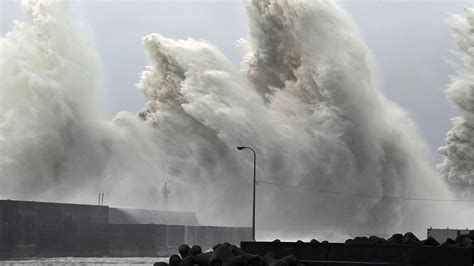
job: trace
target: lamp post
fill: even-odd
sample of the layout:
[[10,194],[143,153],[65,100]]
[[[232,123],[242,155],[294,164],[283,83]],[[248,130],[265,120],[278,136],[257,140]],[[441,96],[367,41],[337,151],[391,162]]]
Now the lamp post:
[[255,243],[255,211],[256,187],[256,153],[254,149],[250,147],[242,146],[238,146],[237,148],[238,150],[249,149],[253,152],[254,158],[253,179],[253,204],[252,223],[252,239]]

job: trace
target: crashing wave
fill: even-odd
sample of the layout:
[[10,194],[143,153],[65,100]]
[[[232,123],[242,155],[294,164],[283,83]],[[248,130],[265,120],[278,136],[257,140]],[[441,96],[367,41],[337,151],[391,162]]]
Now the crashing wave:
[[[112,122],[104,120],[95,95],[100,88],[100,74],[91,45],[84,40],[70,13],[61,1],[23,1],[25,21],[17,24],[1,41],[1,68],[9,70],[0,88],[0,95],[7,104],[0,106],[0,196],[40,200],[95,201],[96,192],[106,192],[106,203],[123,206],[160,207],[160,187],[167,180],[171,187],[170,208],[196,211],[201,224],[248,225],[251,211],[251,156],[235,149],[239,145],[248,145],[257,149],[257,178],[279,184],[356,194],[384,195],[395,197],[449,197],[444,186],[428,164],[425,145],[407,114],[383,96],[377,88],[372,56],[347,13],[331,1],[258,1],[246,1],[251,39],[239,41],[246,51],[240,71],[214,46],[204,41],[170,39],[157,34],[148,35],[143,40],[150,62],[141,75],[137,88],[147,99],[146,107],[137,115],[121,111]],[[257,187],[257,225],[269,228],[308,230],[319,229],[359,233],[401,230],[423,230],[431,220],[442,223],[450,207],[446,205],[432,213],[429,204],[383,198],[315,193],[262,184]]]
[[446,140],[447,144],[438,150],[445,158],[438,167],[443,177],[451,187],[460,194],[462,198],[474,198],[474,9],[466,7],[466,17],[456,15],[451,17],[450,24],[454,31],[454,38],[460,51],[463,64],[456,75],[452,77],[452,81],[446,92],[448,98],[453,105],[457,107],[461,115],[452,119],[453,127],[448,131]]

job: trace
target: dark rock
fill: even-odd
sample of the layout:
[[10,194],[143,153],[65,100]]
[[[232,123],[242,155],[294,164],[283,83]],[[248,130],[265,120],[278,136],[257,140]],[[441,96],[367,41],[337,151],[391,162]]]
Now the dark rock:
[[325,240],[320,243],[322,244],[328,244],[330,243],[326,240]]
[[267,257],[271,258],[275,258],[274,252],[273,251],[269,251],[265,253],[264,258]]
[[454,240],[450,238],[448,238],[445,242],[441,244],[441,247],[454,247],[459,246],[461,245]]
[[194,256],[193,264],[197,264],[200,266],[208,266],[209,264],[209,262],[213,254],[212,252],[208,252],[204,253],[201,253]]
[[244,257],[241,255],[239,256],[234,256],[227,259],[223,264],[223,266],[243,266],[245,265],[244,261]]
[[305,243],[301,240],[297,240],[296,243],[298,244],[300,244]]
[[266,265],[273,266],[296,266],[296,263],[298,263],[298,261],[294,255],[290,255],[285,257],[278,260],[272,259],[275,258],[270,255],[265,255],[266,259],[264,258],[266,263],[269,263]]
[[213,251],[215,251],[223,245],[219,243],[220,244],[216,244],[214,247],[213,245],[213,249],[212,247]]
[[296,255],[296,254],[295,250],[291,247],[287,247],[289,248],[285,248],[283,253],[282,254],[283,258],[284,257],[292,255]]
[[191,254],[194,256],[198,254],[201,254],[202,253],[202,249],[201,247],[197,245],[193,245],[190,250]]
[[445,241],[450,244],[451,244],[451,245],[456,243],[456,241],[450,238],[449,238]]
[[388,244],[402,244],[403,242],[403,235],[401,234],[395,234],[391,236],[386,242]]
[[233,245],[230,247],[232,252],[235,256],[243,255],[245,254],[241,249],[234,245]]
[[164,262],[156,262],[152,265],[157,266],[168,266],[168,263]]
[[231,250],[230,245],[228,246],[223,244],[222,246],[217,249],[216,249],[214,253],[212,253],[209,263],[212,266],[218,266],[222,265],[230,258],[234,256],[234,255]]
[[363,236],[364,237],[358,237],[354,238],[354,243],[357,244],[369,244],[369,239],[367,237]]
[[440,247],[451,247],[451,245],[450,245],[446,242],[442,242],[444,243],[441,243]]
[[212,258],[211,259],[209,262],[209,266],[221,266],[223,265],[221,260],[220,259]]
[[446,243],[450,246],[457,244],[456,243],[456,241],[450,238],[449,238],[444,242]]
[[275,256],[273,252],[271,251],[267,252],[266,252],[263,258],[263,259],[265,263],[265,265],[271,265],[275,260]]
[[402,245],[403,244],[421,244],[421,242],[413,233],[409,232],[407,232],[403,237]]
[[275,243],[280,243],[282,242],[278,239],[276,239],[271,242]]
[[421,244],[421,241],[408,237],[404,237],[403,240],[402,244],[407,245],[412,245]]
[[461,235],[460,240],[457,242],[461,245],[459,246],[466,247],[471,247],[473,242],[468,235]]
[[317,241],[319,240],[313,239],[308,243],[313,244],[318,244],[321,242]]
[[192,255],[190,253],[188,256],[184,257],[180,263],[179,262],[179,266],[193,266],[194,264],[194,260]]
[[181,257],[182,258],[186,257],[189,253],[190,252],[190,248],[187,244],[183,244],[179,246],[178,250]]
[[469,236],[473,241],[474,239],[474,230],[470,230],[468,236],[469,234]]
[[244,262],[246,265],[259,266],[266,266],[265,262],[263,258],[263,257],[257,255],[245,254],[244,256],[243,254]]
[[412,232],[408,232],[404,234],[404,238],[408,237],[414,239],[416,241],[421,241],[416,237],[417,236],[412,233]]
[[437,240],[430,236],[426,239],[420,242],[424,245],[427,246],[439,246],[440,244]]
[[353,244],[356,242],[352,239],[347,239],[345,242],[345,244]]
[[279,260],[280,261],[287,263],[285,264],[291,266],[296,266],[296,265],[298,261],[296,257],[297,256],[292,255],[288,255],[290,256],[287,256]]
[[369,243],[374,244],[383,244],[387,241],[385,239],[377,236],[371,236],[368,238],[369,242]]
[[285,261],[278,260],[274,260],[273,262],[268,265],[271,266],[287,266],[289,265],[284,262]]
[[175,254],[171,256],[170,255],[169,261],[169,265],[172,266],[178,266],[181,262],[182,260],[180,256],[176,254]]

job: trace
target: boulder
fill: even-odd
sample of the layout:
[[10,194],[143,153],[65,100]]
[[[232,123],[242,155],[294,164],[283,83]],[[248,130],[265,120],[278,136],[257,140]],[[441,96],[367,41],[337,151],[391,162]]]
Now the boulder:
[[190,247],[186,244],[183,244],[178,247],[178,249],[179,253],[181,257],[181,258],[185,258],[187,255],[188,257],[188,255],[190,251]]
[[439,246],[440,244],[437,240],[430,236],[426,239],[420,242],[424,245],[427,246]]
[[294,255],[290,255],[283,258],[276,260],[274,260],[268,265],[273,266],[296,266],[297,262],[298,262],[296,257]]
[[415,244],[421,244],[421,242],[413,233],[409,232],[407,232],[403,237],[402,245],[403,244],[410,244],[408,245]]
[[369,244],[369,239],[367,237],[363,236],[364,237],[358,237],[354,238],[354,243],[357,244]]
[[402,244],[403,242],[403,235],[401,234],[395,234],[391,236],[386,242],[388,244]]
[[231,250],[230,245],[228,246],[223,244],[223,245],[214,251],[211,256],[209,261],[209,265],[212,266],[218,266],[222,265],[230,258],[234,256],[234,255]]
[[266,252],[263,258],[265,265],[271,265],[275,260],[275,256],[273,252],[271,251],[267,251],[269,252]]
[[260,255],[245,254],[244,256],[243,254],[244,262],[246,265],[259,266],[266,266],[265,262],[263,258],[264,257],[258,256]]
[[202,253],[202,249],[201,247],[197,245],[193,245],[190,250],[191,254],[194,256],[198,254],[201,254]]
[[194,264],[194,260],[193,256],[189,253],[188,256],[184,257],[179,264],[179,266],[193,266]]
[[287,265],[292,266],[297,266],[295,265],[299,262],[298,261],[295,255],[291,255],[287,256],[279,260],[280,261],[285,262]]
[[209,263],[211,258],[213,254],[212,252],[207,252],[205,253],[201,253],[194,256],[193,264],[197,264],[200,266],[209,266]]
[[171,256],[170,255],[169,262],[169,266],[178,266],[181,262],[182,260],[180,256],[176,254],[175,254]]
[[457,241],[461,247],[472,247],[473,245],[473,240],[468,236],[470,235],[462,235],[458,238],[460,239]]
[[449,238],[444,242],[446,243],[450,246],[457,244],[456,243],[456,241],[450,238]]
[[282,252],[283,257],[284,257],[292,255],[296,255],[296,254],[295,250],[291,247],[287,247],[289,248],[284,248],[283,253]]
[[243,255],[245,254],[241,249],[234,245],[231,245],[230,250],[231,248],[232,253],[236,256]]
[[213,251],[215,251],[223,245],[219,243],[220,244],[216,244],[214,247],[213,245],[213,249],[212,247]]
[[237,256],[234,256],[227,259],[223,264],[223,266],[243,266],[245,265],[244,261],[244,257],[241,255]]
[[371,236],[369,238],[368,237],[369,243],[374,244],[382,244],[386,242],[387,241],[383,238],[376,236]]
[[345,244],[353,244],[356,242],[352,239],[347,239],[345,242]]

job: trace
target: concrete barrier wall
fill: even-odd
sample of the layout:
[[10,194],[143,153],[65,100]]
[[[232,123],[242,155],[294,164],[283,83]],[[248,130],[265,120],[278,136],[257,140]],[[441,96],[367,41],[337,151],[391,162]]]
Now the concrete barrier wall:
[[88,254],[99,254],[103,253],[103,247],[106,242],[106,236],[100,226],[108,223],[108,208],[103,206],[36,202],[1,200],[0,205],[0,256],[35,256],[39,254],[50,256],[55,256],[63,254],[66,250],[70,255],[82,255],[84,251]]
[[242,242],[241,247],[244,252],[263,256],[267,251],[272,251],[277,259],[288,255],[289,249],[300,260],[309,265],[333,265],[329,262],[338,262],[347,265],[351,263],[368,265],[382,263],[397,265],[442,265],[473,266],[474,248],[450,247],[436,247],[416,245],[363,244],[324,243],[316,244],[306,243],[284,242],[277,243],[269,242]]
[[158,233],[154,225],[126,224],[121,225],[119,224],[112,224],[107,226],[109,244],[107,253],[113,256],[148,256],[154,253],[156,246],[156,239],[158,239],[157,233]]
[[177,254],[179,245],[185,243],[191,246],[196,245],[201,246],[203,250],[209,249],[218,243],[227,242],[238,244],[242,241],[247,241],[251,239],[251,228],[218,227],[208,226],[190,226],[168,225],[162,225],[150,224],[146,225],[138,224],[110,224],[107,230],[109,235],[108,238],[110,242],[108,256],[169,256],[173,254]]
[[149,224],[108,224],[109,206],[103,206],[37,202],[0,200],[0,257],[58,256],[166,256],[177,253],[178,246],[184,243],[191,245],[199,245],[205,250],[220,242],[230,242],[236,244],[251,239],[251,228],[239,228],[204,226],[196,226]]

